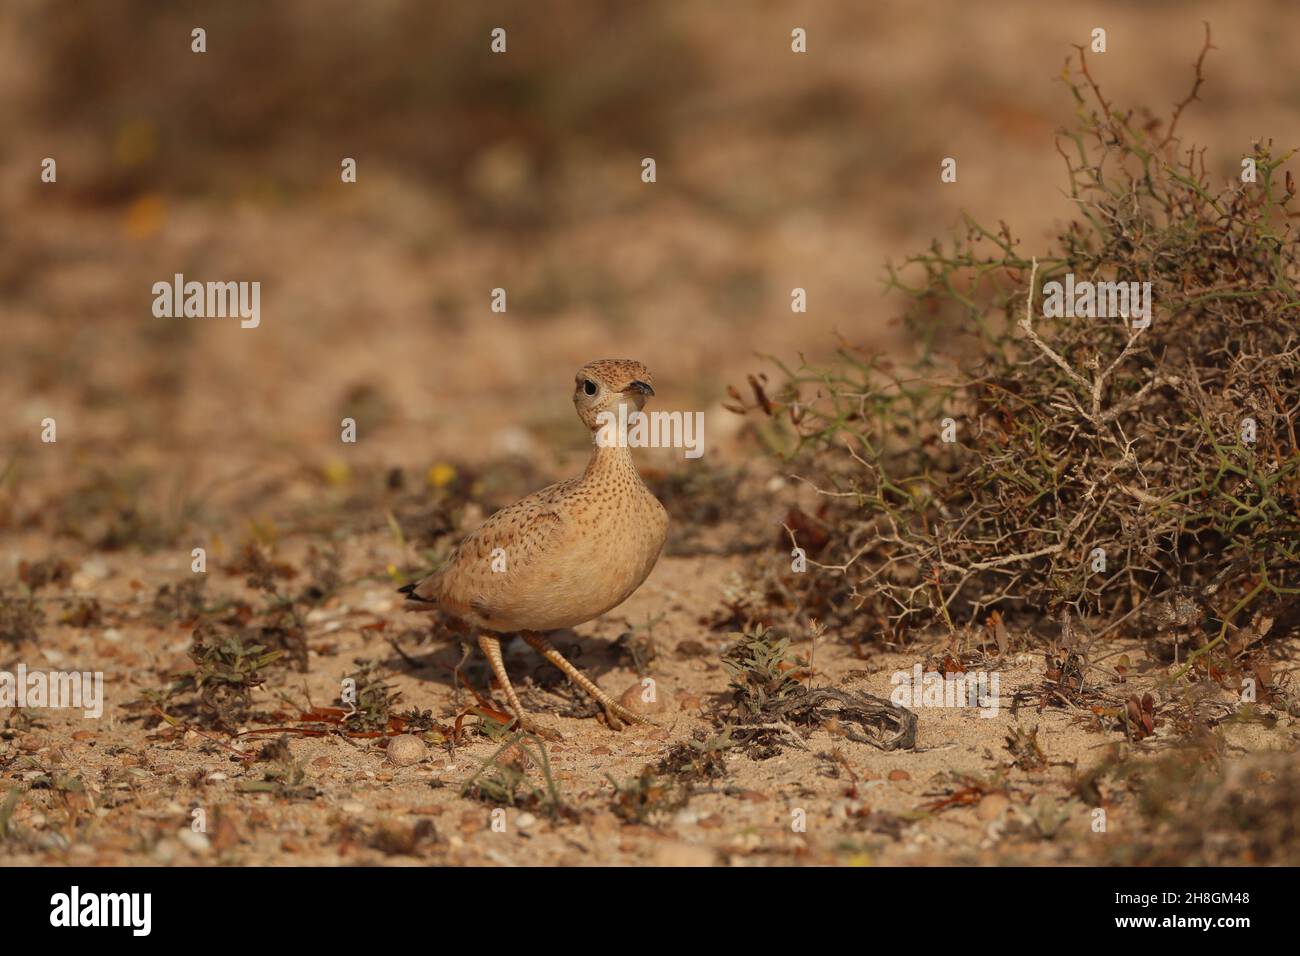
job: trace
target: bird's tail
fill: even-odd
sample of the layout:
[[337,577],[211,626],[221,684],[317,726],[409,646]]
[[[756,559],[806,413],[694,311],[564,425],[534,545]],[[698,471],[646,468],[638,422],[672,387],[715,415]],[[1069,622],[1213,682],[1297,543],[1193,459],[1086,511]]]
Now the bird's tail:
[[428,612],[436,610],[439,606],[439,602],[435,599],[426,597],[418,593],[419,588],[425,581],[410,583],[396,590],[406,596],[404,609],[409,611]]

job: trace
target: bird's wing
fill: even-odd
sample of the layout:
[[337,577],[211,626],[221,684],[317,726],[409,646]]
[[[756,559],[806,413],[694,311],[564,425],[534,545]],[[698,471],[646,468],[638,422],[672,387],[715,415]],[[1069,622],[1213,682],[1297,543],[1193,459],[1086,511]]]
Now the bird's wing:
[[509,589],[506,585],[547,554],[552,543],[568,524],[567,514],[560,504],[566,491],[577,479],[570,480],[546,487],[493,514],[458,546],[445,566],[406,591],[409,600],[437,605],[450,614],[461,617],[480,617],[488,621],[503,610],[501,598]]

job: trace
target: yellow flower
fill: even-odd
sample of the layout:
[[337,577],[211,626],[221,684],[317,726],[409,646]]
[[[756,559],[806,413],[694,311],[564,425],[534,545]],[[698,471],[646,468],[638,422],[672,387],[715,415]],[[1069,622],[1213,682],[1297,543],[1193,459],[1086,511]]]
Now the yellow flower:
[[350,480],[350,468],[345,461],[335,458],[327,462],[323,470],[326,481],[333,486],[342,486]]
[[161,229],[166,217],[166,208],[162,199],[156,195],[146,195],[134,201],[126,210],[123,223],[123,228],[128,237],[135,239],[143,239],[151,237]]
[[427,474],[428,484],[432,487],[438,488],[446,486],[456,478],[456,470],[452,465],[440,462],[430,467]]

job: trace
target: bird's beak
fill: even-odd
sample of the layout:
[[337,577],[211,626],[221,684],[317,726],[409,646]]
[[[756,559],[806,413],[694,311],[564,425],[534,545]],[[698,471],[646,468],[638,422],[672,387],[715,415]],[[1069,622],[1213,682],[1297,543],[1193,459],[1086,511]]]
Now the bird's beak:
[[650,384],[638,380],[633,382],[622,392],[625,394],[629,392],[636,392],[648,396],[654,396],[655,392]]

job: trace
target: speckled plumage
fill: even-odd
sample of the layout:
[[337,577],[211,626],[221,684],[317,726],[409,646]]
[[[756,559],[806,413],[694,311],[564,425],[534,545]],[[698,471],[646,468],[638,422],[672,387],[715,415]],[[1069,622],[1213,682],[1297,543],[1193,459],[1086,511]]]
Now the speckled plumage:
[[[641,480],[627,447],[596,447],[583,475],[550,485],[493,514],[460,544],[446,566],[407,590],[411,610],[440,609],[483,631],[528,634],[570,627],[591,620],[619,605],[639,587],[654,567],[666,538],[667,512]],[[584,366],[577,374],[574,401],[580,418],[595,437],[600,411],[617,413],[620,402],[640,409],[647,395],[654,395],[650,374],[642,364],[627,360],[600,360]],[[624,719],[642,721],[596,690],[601,703]],[[552,657],[539,643],[529,642],[572,677],[576,668]],[[498,674],[514,704],[514,696],[501,667]],[[493,638],[483,648],[490,653]]]

